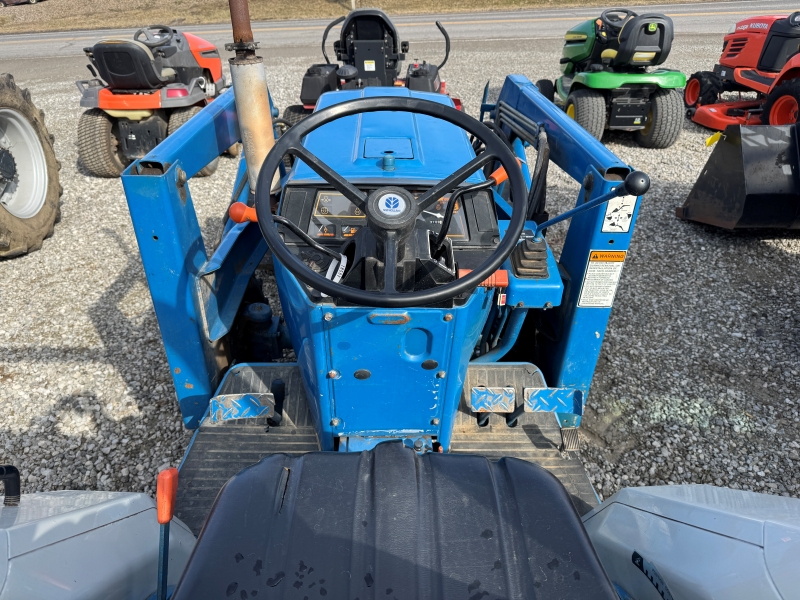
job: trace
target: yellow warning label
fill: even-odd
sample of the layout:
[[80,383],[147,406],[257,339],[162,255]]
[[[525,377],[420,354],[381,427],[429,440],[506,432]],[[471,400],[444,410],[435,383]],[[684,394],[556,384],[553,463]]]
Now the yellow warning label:
[[624,262],[626,255],[626,251],[591,251],[590,256],[590,261],[609,262]]
[[626,256],[626,251],[609,251],[591,250],[590,259],[585,272],[579,297],[578,306],[586,308],[611,308]]

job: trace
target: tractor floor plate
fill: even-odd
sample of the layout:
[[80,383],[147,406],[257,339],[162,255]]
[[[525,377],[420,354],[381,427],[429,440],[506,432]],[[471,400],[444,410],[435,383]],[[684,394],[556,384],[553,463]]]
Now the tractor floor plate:
[[475,416],[467,412],[462,405],[455,424],[450,452],[454,453],[483,455],[490,459],[498,460],[503,457],[512,457],[535,463],[545,468],[558,478],[567,490],[578,513],[582,516],[598,505],[598,501],[578,454],[574,452],[561,452],[559,448],[562,442],[560,429],[554,414],[548,412],[524,413],[519,417],[517,427],[507,427],[504,414],[491,414],[486,427],[479,427]]
[[297,455],[320,450],[303,389],[300,372],[295,365],[284,366],[279,363],[271,366],[248,366],[234,367],[224,381],[218,394],[262,393],[269,392],[272,380],[281,378],[286,384],[282,423],[277,427],[269,427],[266,418],[236,419],[213,425],[203,422],[194,436],[180,470],[176,514],[197,536],[219,491],[230,478],[243,469],[258,462],[265,456],[278,453]]
[[[202,423],[195,434],[180,469],[176,514],[194,533],[198,534],[221,488],[233,475],[271,454],[299,455],[320,450],[303,388],[299,368],[293,365],[283,365],[279,364],[234,367],[224,381],[218,394],[269,393],[272,381],[279,378],[285,382],[286,388],[282,423],[277,427],[269,427],[266,418],[230,420],[220,424]],[[506,427],[504,415],[492,414],[486,427],[478,427],[475,418],[462,407],[457,417],[451,450],[455,453],[479,454],[494,459],[509,456],[539,464],[555,475],[566,488],[579,514],[583,515],[598,504],[592,488],[576,453],[559,453],[560,431],[554,415],[550,413],[526,413],[520,416],[518,427]]]

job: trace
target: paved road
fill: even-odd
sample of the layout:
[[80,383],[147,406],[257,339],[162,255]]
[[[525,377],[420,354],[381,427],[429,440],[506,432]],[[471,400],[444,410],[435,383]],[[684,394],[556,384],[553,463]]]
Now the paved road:
[[[567,8],[505,12],[473,13],[392,17],[402,38],[409,41],[441,41],[441,35],[434,25],[435,20],[442,21],[453,40],[464,41],[518,40],[541,39],[560,37],[571,24],[598,14],[598,8]],[[787,13],[797,9],[797,3],[782,0],[766,2],[745,1],[658,5],[631,8],[639,12],[663,12],[673,18],[677,34],[725,34],[732,23],[747,16],[766,12]],[[129,36],[134,30],[94,30],[37,34],[0,35],[0,60],[34,58],[80,56],[83,47],[104,36]],[[256,38],[263,48],[281,48],[318,45],[328,20],[307,20],[303,21],[275,21],[255,23],[253,28]],[[183,30],[201,35],[221,48],[232,37],[228,24],[181,27]],[[330,40],[335,38],[335,30]]]

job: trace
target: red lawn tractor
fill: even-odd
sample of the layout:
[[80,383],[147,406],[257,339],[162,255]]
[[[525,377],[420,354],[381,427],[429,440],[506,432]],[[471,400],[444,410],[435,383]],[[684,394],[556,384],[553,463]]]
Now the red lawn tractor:
[[[693,121],[706,127],[722,131],[729,125],[786,125],[798,122],[800,99],[800,10],[788,16],[761,16],[749,18],[736,23],[725,37],[721,56],[713,71],[699,71],[690,77],[685,87],[684,98],[688,114]],[[719,95],[724,92],[757,92],[757,99],[722,101]]]

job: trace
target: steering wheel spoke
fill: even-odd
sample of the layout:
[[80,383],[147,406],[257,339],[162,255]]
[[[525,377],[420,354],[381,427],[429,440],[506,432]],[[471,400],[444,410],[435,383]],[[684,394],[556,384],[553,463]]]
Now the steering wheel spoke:
[[383,293],[396,293],[396,282],[397,262],[398,250],[397,237],[395,232],[387,232],[387,238],[384,243],[384,261],[383,284]]
[[310,168],[354,204],[362,211],[366,211],[366,202],[367,198],[366,194],[345,180],[314,154],[298,143],[288,149],[288,153],[303,160]]
[[452,174],[424,192],[417,200],[418,208],[420,212],[428,208],[435,203],[444,195],[451,192],[466,179],[475,172],[491,162],[499,159],[495,154],[487,150],[467,163]]

